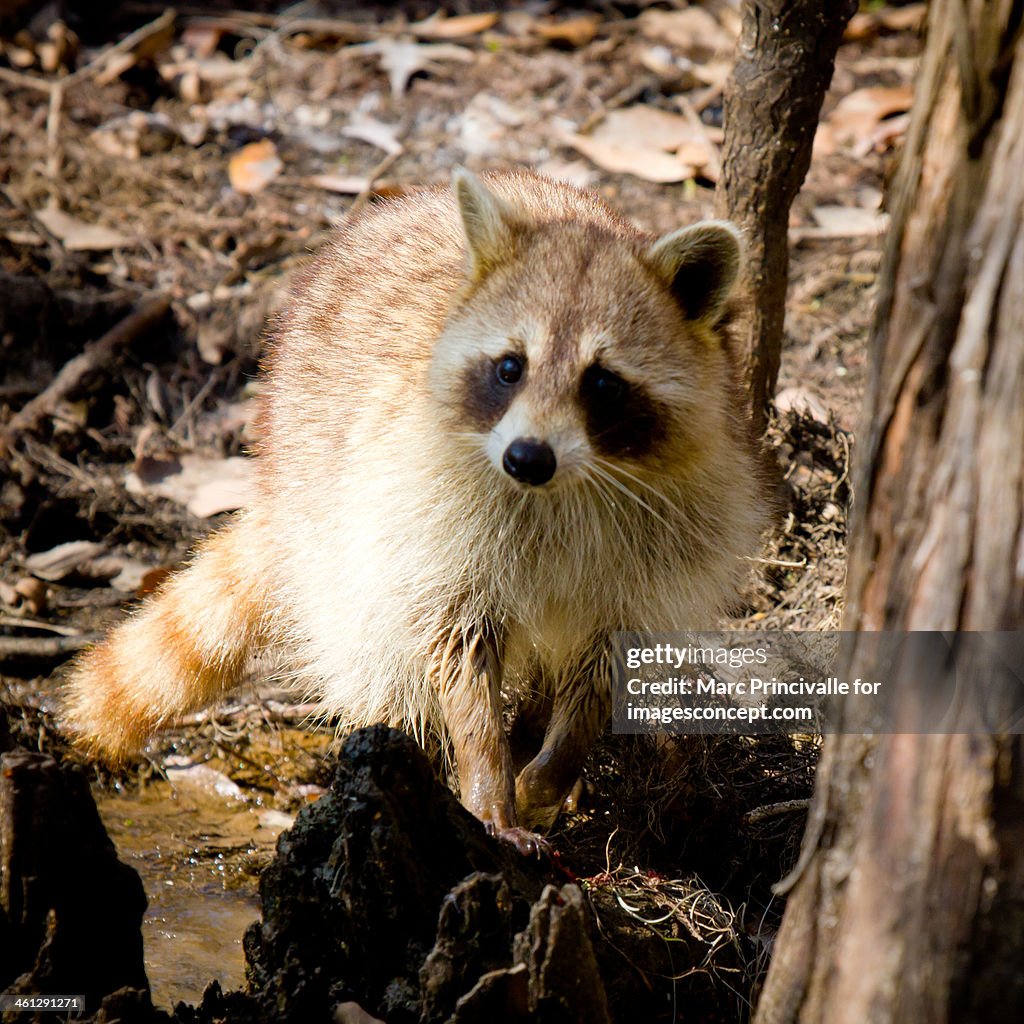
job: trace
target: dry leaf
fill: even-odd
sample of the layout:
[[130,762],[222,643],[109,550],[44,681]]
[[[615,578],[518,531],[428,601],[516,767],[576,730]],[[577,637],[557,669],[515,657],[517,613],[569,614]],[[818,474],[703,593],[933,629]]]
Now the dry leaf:
[[892,87],[875,86],[857,90],[844,97],[826,120],[835,141],[840,144],[863,143],[867,141],[885,118],[907,111],[912,105],[914,90],[911,84]]
[[369,178],[357,176],[348,176],[332,174],[322,174],[308,177],[304,179],[304,184],[311,187],[321,188],[327,191],[348,195],[359,195],[370,187],[371,183]]
[[27,246],[40,246],[45,244],[45,238],[37,233],[30,230],[9,229],[4,232],[4,236],[11,242],[16,245]]
[[818,225],[836,237],[854,237],[864,235],[874,235],[882,233],[887,225],[887,216],[883,213],[858,207],[847,207],[835,205],[820,205],[812,209],[812,216]]
[[175,571],[173,567],[169,566],[157,566],[144,574],[136,591],[136,596],[141,597],[156,592],[159,588]]
[[663,183],[683,181],[693,177],[699,172],[713,178],[719,161],[707,131],[684,116],[642,104],[611,111],[589,136],[569,135],[565,141],[607,171],[632,174],[645,180]]
[[927,15],[928,4],[924,2],[910,4],[900,7],[887,7],[878,12],[879,21],[887,30],[894,31],[920,30]]
[[693,166],[685,164],[675,155],[657,149],[641,148],[602,142],[591,137],[569,134],[563,137],[564,143],[579,151],[605,170],[617,173],[628,173],[645,180],[657,183],[669,183],[687,180],[695,176],[696,170]]
[[261,191],[283,171],[283,163],[278,155],[276,146],[269,138],[245,146],[230,158],[228,169],[230,183],[236,191],[246,194],[254,194]]
[[118,231],[101,226],[88,224],[54,207],[48,207],[35,213],[36,218],[55,236],[61,241],[64,247],[70,251],[103,251],[126,246],[133,245],[133,241]]
[[858,41],[873,38],[883,29],[890,32],[917,31],[922,27],[927,11],[927,3],[913,3],[899,8],[887,7],[871,11],[860,11],[851,18],[844,33],[844,41]]
[[493,27],[499,21],[499,14],[495,12],[486,12],[450,17],[440,10],[424,20],[409,25],[409,30],[418,37],[435,40],[448,40],[475,35]]
[[167,498],[186,507],[191,514],[203,518],[244,507],[249,503],[252,487],[254,464],[252,459],[241,457],[221,459],[208,458],[196,455],[185,455],[178,459],[158,459],[146,456],[137,460],[135,467],[126,477],[126,489],[133,494],[148,494]]
[[341,129],[341,135],[363,141],[380,149],[389,154],[400,154],[403,150],[403,146],[397,137],[402,130],[401,124],[390,125],[366,116],[354,120],[348,125]]
[[697,141],[703,142],[705,137],[685,116],[643,104],[638,104],[608,112],[590,136],[602,143],[674,151],[682,144]]
[[110,585],[120,592],[136,594],[140,591],[145,580],[154,569],[152,565],[119,553],[108,556],[97,560],[96,564],[103,563],[104,568],[116,569],[110,579]]
[[895,140],[903,136],[909,128],[912,113],[908,112],[890,117],[882,121],[868,139],[854,147],[854,156],[862,156],[873,151],[883,152],[889,149]]
[[79,571],[90,562],[105,552],[104,544],[80,540],[61,544],[44,552],[40,552],[27,557],[24,564],[27,570],[38,578],[51,582],[58,581],[75,572]]
[[735,46],[735,36],[721,25],[705,8],[690,6],[678,11],[645,11],[639,18],[640,29],[646,37],[677,47],[689,56],[701,56],[730,53]]
[[548,41],[565,43],[572,47],[581,47],[586,45],[594,39],[601,21],[597,15],[584,15],[559,22],[538,22],[532,27],[535,33]]
[[792,386],[782,389],[776,396],[774,402],[776,410],[781,413],[793,411],[803,415],[807,415],[820,422],[828,423],[830,419],[830,413],[828,408],[822,400],[808,388],[801,386]]
[[379,56],[381,66],[388,74],[392,94],[397,97],[403,95],[412,76],[420,71],[434,71],[438,61],[456,61],[462,63],[472,63],[475,58],[473,51],[461,46],[447,43],[428,44],[399,39],[378,39],[369,43],[359,44],[352,48]]
[[869,210],[858,207],[846,207],[830,205],[822,205],[814,208],[811,213],[818,227],[795,228],[789,233],[793,239],[812,238],[842,238],[873,237],[884,233],[888,227],[889,215],[876,210]]

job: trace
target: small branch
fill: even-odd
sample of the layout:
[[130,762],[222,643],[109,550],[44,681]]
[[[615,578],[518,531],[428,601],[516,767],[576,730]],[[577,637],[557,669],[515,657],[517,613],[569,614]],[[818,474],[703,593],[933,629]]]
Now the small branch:
[[810,799],[793,799],[755,808],[744,816],[744,822],[749,825],[758,823],[777,816],[794,813],[804,813],[808,811],[810,804]]
[[0,615],[0,627],[23,629],[36,629],[51,632],[66,637],[82,637],[82,631],[72,627],[67,627],[52,623],[16,616]]
[[52,382],[38,395],[19,410],[0,433],[0,456],[9,450],[20,432],[32,429],[45,417],[53,414],[58,404],[77,388],[88,374],[104,369],[112,363],[118,352],[150,329],[166,315],[170,305],[167,296],[157,296],[150,299],[122,320],[98,340],[87,345],[83,351],[64,365]]
[[30,637],[0,637],[0,661],[22,658],[34,660],[46,660],[66,657],[78,652],[98,640],[102,634],[91,633],[82,636]]
[[404,153],[404,147],[386,155],[371,171],[367,179],[367,185],[357,196],[345,214],[344,220],[348,221],[365,206],[373,194],[376,183]]

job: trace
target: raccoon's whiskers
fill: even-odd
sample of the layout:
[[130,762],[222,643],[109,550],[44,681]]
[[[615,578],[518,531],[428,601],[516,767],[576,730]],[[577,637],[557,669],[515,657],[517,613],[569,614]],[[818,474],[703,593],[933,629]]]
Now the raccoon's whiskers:
[[655,487],[651,484],[637,476],[631,473],[620,465],[603,458],[595,455],[593,460],[613,474],[618,473],[644,488],[663,501],[670,507],[674,507],[674,503]]
[[613,498],[602,481],[591,474],[586,467],[581,467],[581,479],[592,488],[608,511],[608,518],[613,524],[622,542],[624,550],[629,548],[629,543],[620,521],[619,511]]
[[672,529],[672,524],[625,484],[614,476],[595,461],[591,464],[591,468],[599,477],[631,499],[666,526]]

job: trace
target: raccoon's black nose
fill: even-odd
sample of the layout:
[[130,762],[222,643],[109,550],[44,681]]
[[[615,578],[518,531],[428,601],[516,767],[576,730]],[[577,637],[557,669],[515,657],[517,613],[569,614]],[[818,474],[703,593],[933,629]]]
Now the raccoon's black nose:
[[533,485],[540,485],[549,481],[554,475],[556,468],[556,458],[553,450],[547,443],[527,438],[519,438],[510,443],[505,452],[502,461],[503,467],[508,474],[518,481]]

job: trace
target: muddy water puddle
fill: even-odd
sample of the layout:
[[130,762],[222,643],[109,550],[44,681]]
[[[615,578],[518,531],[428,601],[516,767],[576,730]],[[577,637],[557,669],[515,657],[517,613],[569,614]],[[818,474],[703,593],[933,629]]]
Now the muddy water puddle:
[[184,770],[189,780],[155,781],[133,795],[97,793],[97,803],[105,825],[122,858],[140,873],[149,903],[143,926],[146,968],[155,1005],[169,1009],[179,1001],[198,1003],[206,986],[216,978],[225,991],[244,987],[243,935],[247,926],[258,918],[257,884],[260,871],[272,858],[277,837],[290,822],[290,816],[254,805],[228,778],[212,770],[200,765]]

